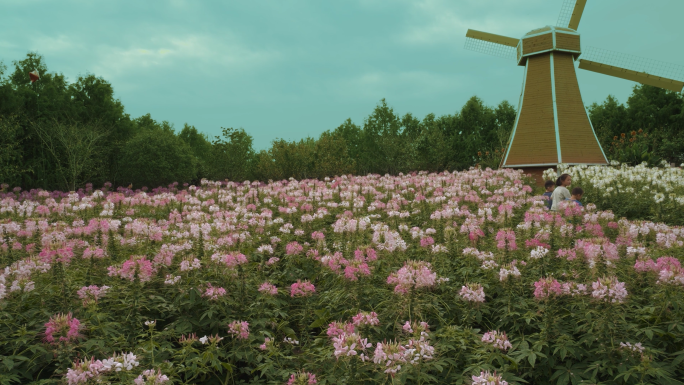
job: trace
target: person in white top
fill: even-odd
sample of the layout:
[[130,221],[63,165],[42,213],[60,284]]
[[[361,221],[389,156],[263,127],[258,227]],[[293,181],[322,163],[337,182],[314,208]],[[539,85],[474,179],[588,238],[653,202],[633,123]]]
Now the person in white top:
[[559,203],[567,199],[571,198],[571,194],[567,187],[571,185],[571,176],[567,174],[562,174],[556,181],[556,188],[553,192],[551,197],[552,201],[551,210],[557,212]]

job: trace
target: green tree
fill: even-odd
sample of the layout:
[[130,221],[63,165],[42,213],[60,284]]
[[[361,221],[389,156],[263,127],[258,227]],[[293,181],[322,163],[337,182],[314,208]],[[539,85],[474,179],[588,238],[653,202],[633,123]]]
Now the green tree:
[[441,171],[446,168],[449,157],[449,143],[445,134],[444,124],[448,117],[443,117],[436,119],[434,114],[428,114],[419,125],[417,136],[411,140],[411,144],[410,148],[412,163],[410,168],[414,170],[437,171]]
[[408,161],[406,149],[406,143],[402,138],[402,121],[387,104],[383,98],[369,117],[365,119],[361,135],[361,149],[358,160],[358,170],[361,174],[370,173],[386,173],[395,174],[406,169],[408,165]]
[[204,133],[200,133],[196,128],[185,123],[183,128],[178,135],[178,137],[190,146],[196,158],[198,166],[198,173],[197,177],[200,179],[208,176],[207,168],[207,164],[211,156],[212,148],[212,144]]
[[314,170],[311,177],[323,178],[327,176],[331,176],[351,174],[355,172],[356,168],[355,160],[350,156],[346,142],[342,137],[334,135],[328,131],[324,131],[315,143],[314,150]]
[[196,176],[196,159],[189,145],[168,130],[142,130],[125,144],[121,153],[122,158],[120,163],[121,171],[120,179],[126,183],[132,183],[135,189],[145,186],[152,188],[175,182],[183,183],[192,181]]
[[4,117],[0,116],[0,184],[5,183],[11,186],[16,186],[20,184],[21,180],[21,175],[28,170],[23,169],[24,165],[20,134],[21,128],[16,118],[12,116]]
[[217,136],[213,142],[210,155],[206,160],[206,170],[208,178],[215,180],[223,180],[242,181],[252,178],[253,174],[253,165],[255,154],[253,147],[253,138],[244,129],[222,128],[222,137]]
[[64,123],[57,121],[47,121],[43,120],[32,124],[34,130],[43,143],[44,147],[51,156],[53,162],[62,181],[62,188],[71,191],[75,191],[77,187],[89,181],[101,171],[102,160],[101,155],[104,144],[102,139],[106,135],[97,123],[93,122],[86,125],[78,122]]
[[269,151],[270,155],[274,162],[277,174],[281,178],[288,178],[292,177],[299,180],[315,177],[314,167],[315,163],[314,155],[315,149],[315,139],[308,137],[297,142],[293,141],[289,142],[283,139],[278,139],[272,142],[272,146]]

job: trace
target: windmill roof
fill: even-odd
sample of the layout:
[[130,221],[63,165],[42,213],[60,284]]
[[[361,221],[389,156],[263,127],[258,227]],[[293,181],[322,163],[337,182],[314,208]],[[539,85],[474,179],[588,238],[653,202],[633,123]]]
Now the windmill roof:
[[553,26],[546,26],[541,28],[535,29],[525,34],[525,36],[541,33],[548,31],[557,30],[562,31],[575,32],[577,32],[573,30],[568,28]]

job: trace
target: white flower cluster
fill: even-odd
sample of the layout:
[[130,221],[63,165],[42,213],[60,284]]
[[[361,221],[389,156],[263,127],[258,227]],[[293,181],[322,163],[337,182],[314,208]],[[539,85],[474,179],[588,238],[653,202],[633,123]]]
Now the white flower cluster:
[[656,204],[672,204],[676,207],[684,206],[684,169],[663,164],[664,167],[649,167],[644,163],[633,167],[617,162],[611,162],[611,166],[593,166],[581,165],[571,166],[560,164],[557,172],[550,168],[543,173],[543,179],[555,181],[558,175],[565,173],[570,175],[573,179],[573,185],[578,185],[587,190],[591,189],[597,191],[604,199],[647,200]]

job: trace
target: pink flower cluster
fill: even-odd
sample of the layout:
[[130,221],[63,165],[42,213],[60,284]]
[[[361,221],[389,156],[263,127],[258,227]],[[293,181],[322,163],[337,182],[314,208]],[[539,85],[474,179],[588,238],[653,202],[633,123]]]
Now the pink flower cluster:
[[116,355],[104,360],[96,360],[93,358],[75,361],[65,375],[68,385],[76,385],[92,383],[105,383],[103,376],[109,373],[114,372],[129,371],[138,366],[139,364],[135,355],[131,353],[126,354]]
[[248,261],[247,257],[243,254],[238,252],[233,252],[224,255],[216,253],[212,255],[211,260],[217,262],[221,262],[227,267],[231,269],[243,264],[246,264]]
[[420,246],[423,247],[427,247],[433,245],[435,242],[433,238],[429,236],[427,236],[420,239]]
[[561,284],[562,290],[562,294],[571,296],[582,295],[587,294],[587,286],[584,284],[580,284],[575,282],[569,281],[571,282],[564,282]]
[[355,333],[355,326],[353,323],[333,322],[328,325],[328,328],[326,334],[331,338],[345,334],[350,334]]
[[497,248],[501,250],[506,249],[507,246],[509,251],[518,250],[516,242],[516,235],[514,231],[501,229],[496,233]]
[[368,358],[365,353],[366,349],[372,347],[372,344],[368,343],[367,338],[362,338],[358,333],[349,333],[343,332],[343,333],[333,337],[332,339],[334,350],[334,354],[337,359],[341,357],[349,357],[358,355],[361,360],[364,361]]
[[482,342],[492,345],[494,347],[505,351],[513,347],[509,340],[505,332],[490,331],[485,333],[482,338]]
[[555,295],[559,295],[563,294],[562,288],[559,282],[556,279],[548,277],[550,278],[541,278],[536,282],[534,284],[535,288],[534,295],[537,300],[541,300]]
[[606,278],[604,277],[592,283],[592,297],[608,302],[617,303],[625,302],[624,301],[628,295],[624,282],[619,282],[616,277],[610,277]]
[[83,306],[87,306],[98,302],[98,300],[106,294],[110,287],[106,286],[99,287],[95,285],[85,286],[78,290],[77,293],[78,297],[83,300]]
[[374,351],[373,362],[385,368],[384,373],[394,375],[401,370],[403,364],[407,363],[407,359],[406,348],[398,342],[383,342],[385,343],[378,342]]
[[434,347],[430,345],[428,339],[429,325],[424,322],[416,322],[412,323],[407,320],[402,329],[407,333],[413,334],[413,337],[409,339],[405,345],[397,342],[389,342],[377,343],[374,353],[373,362],[385,368],[384,372],[393,376],[401,369],[403,364],[416,364],[422,361],[433,359],[435,351]]
[[480,303],[485,302],[485,294],[483,288],[480,284],[474,283],[476,284],[469,284],[462,286],[461,290],[460,290],[459,294],[464,300],[469,302]]
[[236,321],[231,322],[228,326],[228,333],[234,335],[236,338],[244,340],[248,339],[249,335],[249,323],[245,321]]
[[416,261],[410,260],[405,262],[405,265],[396,272],[391,274],[387,279],[388,284],[395,285],[394,292],[400,294],[407,294],[410,290],[414,289],[429,288],[434,286],[437,282],[437,274],[432,271],[430,263],[423,261]]
[[300,254],[303,250],[303,247],[298,242],[294,241],[289,243],[286,246],[286,254],[289,255],[296,255]]
[[352,317],[352,323],[357,326],[367,325],[376,326],[380,324],[379,319],[377,313],[373,312],[361,312],[356,315]]
[[264,341],[264,343],[259,346],[260,350],[268,350],[269,346],[272,346],[273,344],[271,339],[267,337],[266,337]]
[[479,376],[472,375],[472,385],[508,385],[507,381],[503,380],[501,376],[496,374],[496,372],[492,373],[488,371],[481,371]]
[[287,385],[313,385],[317,383],[316,377],[314,374],[307,372],[300,372],[295,374],[292,374],[287,383]]
[[315,286],[307,280],[303,281],[298,280],[297,282],[292,284],[290,288],[291,297],[306,297],[312,295],[315,291]]
[[680,261],[677,258],[666,256],[658,258],[656,262],[649,258],[641,257],[637,260],[634,267],[636,271],[642,272],[651,271],[657,272],[659,276],[658,283],[661,284],[677,284],[684,285],[684,269],[682,269]]
[[102,362],[91,357],[90,360],[85,359],[81,361],[78,360],[72,364],[72,368],[68,368],[66,375],[67,385],[74,385],[87,384],[89,381],[94,382],[101,382],[100,378],[106,371]]
[[78,319],[73,317],[71,313],[65,314],[67,315],[61,314],[53,315],[50,319],[44,326],[46,327],[44,341],[50,344],[54,344],[63,343],[68,344],[77,340],[82,335],[78,334],[82,327],[81,323]]
[[125,261],[119,269],[114,266],[108,266],[109,276],[119,276],[119,277],[133,282],[137,277],[140,282],[146,282],[150,281],[157,271],[153,266],[151,261],[147,260],[144,256],[131,256],[129,260]]
[[315,259],[319,260],[322,264],[338,274],[342,274],[342,267],[344,267],[343,273],[345,278],[351,281],[357,281],[360,276],[371,276],[371,271],[368,263],[377,259],[377,252],[372,248],[368,248],[364,250],[358,249],[354,252],[354,256],[352,259],[348,260],[344,258],[342,252],[336,252],[332,255],[326,255],[319,258],[316,253],[313,254]]
[[171,381],[167,376],[162,374],[161,371],[158,372],[153,369],[149,370],[146,370],[140,375],[135,379],[133,381],[135,385],[161,385]]
[[180,264],[180,271],[188,271],[198,269],[201,267],[201,263],[199,259],[195,258],[190,259],[188,258],[189,259],[184,259]]
[[258,289],[259,292],[270,295],[277,295],[278,291],[277,287],[269,282],[265,282],[261,284],[261,285]]
[[210,300],[217,300],[221,297],[225,296],[227,293],[225,289],[221,287],[215,287],[210,284],[212,283],[207,283],[207,286],[202,294],[202,297],[208,298]]

